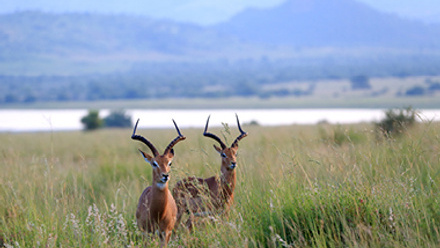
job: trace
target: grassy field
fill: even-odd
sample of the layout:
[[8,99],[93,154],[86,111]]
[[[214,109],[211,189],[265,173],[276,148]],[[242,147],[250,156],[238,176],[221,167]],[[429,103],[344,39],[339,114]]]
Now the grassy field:
[[[228,217],[219,217],[198,226],[192,234],[181,228],[174,231],[169,247],[437,247],[440,242],[440,123],[420,123],[396,139],[377,139],[373,125],[363,124],[344,126],[334,125],[265,127],[244,126],[250,135],[240,142],[235,203]],[[0,246],[13,247],[143,247],[158,247],[158,240],[143,240],[135,225],[135,211],[138,199],[143,189],[150,184],[151,169],[136,150],[144,145],[130,139],[131,129],[89,132],[16,133],[0,133]],[[176,154],[171,175],[171,188],[180,178],[192,175],[207,177],[219,173],[220,157],[212,148],[213,140],[202,137],[202,130],[184,129],[187,140],[175,146]],[[137,130],[147,137],[162,151],[175,135],[174,130]],[[230,144],[239,132],[234,127],[211,130],[225,136]]]

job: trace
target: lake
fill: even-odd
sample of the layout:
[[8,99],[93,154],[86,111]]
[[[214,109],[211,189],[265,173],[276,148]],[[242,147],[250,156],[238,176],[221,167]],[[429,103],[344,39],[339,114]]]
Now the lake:
[[[139,128],[173,128],[172,119],[174,119],[181,128],[197,128],[204,127],[207,117],[211,114],[210,126],[221,126],[224,122],[232,126],[236,124],[235,113],[239,114],[240,122],[243,124],[254,121],[263,126],[269,126],[299,124],[315,124],[321,121],[325,121],[335,124],[337,123],[342,124],[379,121],[384,117],[384,110],[380,109],[253,109],[221,110],[217,109],[189,110],[148,110],[134,109],[125,111],[132,117],[134,123],[140,117]],[[81,130],[83,127],[79,120],[89,112],[85,109],[73,110],[17,110],[0,110],[0,132],[17,132]],[[420,110],[419,120],[427,121],[431,120],[440,121],[440,110],[429,110]],[[100,116],[104,117],[109,114],[110,110],[100,110]]]

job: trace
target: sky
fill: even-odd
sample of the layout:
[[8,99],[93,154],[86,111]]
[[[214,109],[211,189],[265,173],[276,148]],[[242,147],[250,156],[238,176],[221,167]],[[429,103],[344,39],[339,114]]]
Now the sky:
[[[33,10],[39,10],[58,13],[63,12],[117,13],[125,13],[143,15],[149,16],[155,18],[161,18],[179,21],[191,22],[203,25],[209,25],[228,20],[229,18],[248,7],[262,8],[275,6],[280,4],[285,0],[123,0],[66,0],[62,1],[56,0],[0,0],[0,13],[11,13],[16,11]],[[440,22],[440,0],[357,0],[379,10],[395,14],[412,19],[418,19],[427,22]]]

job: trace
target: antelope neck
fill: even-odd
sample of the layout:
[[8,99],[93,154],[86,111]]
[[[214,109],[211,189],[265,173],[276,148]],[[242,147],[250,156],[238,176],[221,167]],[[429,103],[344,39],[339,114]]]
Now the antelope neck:
[[221,175],[221,182],[223,194],[226,196],[228,196],[232,195],[235,188],[236,180],[236,175],[235,170],[232,171],[228,173],[225,173]]
[[162,189],[161,189],[156,186],[153,187],[152,194],[152,201],[151,206],[152,210],[162,213],[162,212],[166,209],[162,207],[165,206],[168,204],[169,200],[169,196],[168,185],[164,185],[166,186]]

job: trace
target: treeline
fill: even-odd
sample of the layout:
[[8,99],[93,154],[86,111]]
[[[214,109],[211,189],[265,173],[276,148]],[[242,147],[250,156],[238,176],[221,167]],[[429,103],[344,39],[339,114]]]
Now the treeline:
[[[355,79],[362,75],[362,77],[401,77],[421,75],[428,76],[440,75],[440,57],[429,57],[410,59],[397,57],[380,60],[371,59],[367,60],[342,59],[320,60],[284,60],[272,61],[266,58],[258,60],[244,60],[233,62],[223,60],[207,63],[137,63],[129,72],[108,74],[95,74],[76,76],[0,76],[0,102],[8,104],[17,103],[27,103],[47,101],[85,101],[131,99],[184,98],[190,98],[201,97],[208,98],[238,96],[257,96],[261,97],[284,96],[296,96],[313,95],[313,81],[325,79]],[[270,87],[262,87],[274,83],[288,82],[291,81],[311,81],[309,89],[284,89],[270,90]],[[434,81],[431,87],[437,87]],[[420,90],[409,94],[417,94]]]

